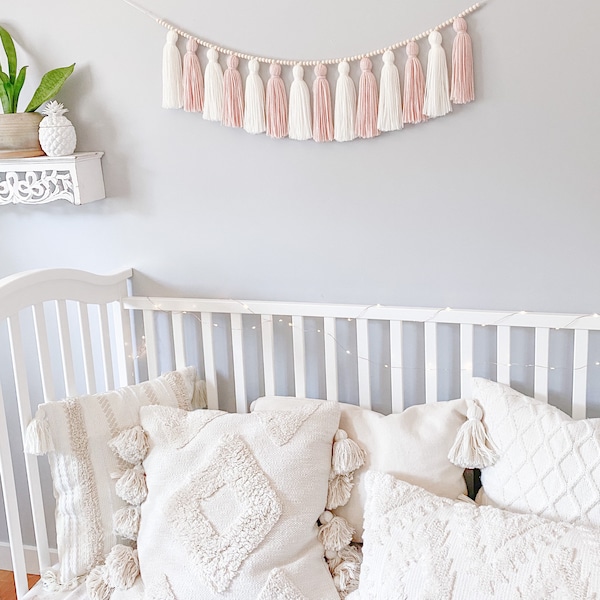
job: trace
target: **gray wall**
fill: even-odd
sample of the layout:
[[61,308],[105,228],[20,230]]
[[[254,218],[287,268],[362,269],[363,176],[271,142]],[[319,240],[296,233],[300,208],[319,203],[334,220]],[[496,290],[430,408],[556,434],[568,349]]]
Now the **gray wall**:
[[[591,0],[581,0],[567,13],[563,2],[492,0],[468,20],[475,45],[477,102],[456,109],[452,115],[374,139],[343,144],[279,141],[206,122],[198,115],[161,109],[161,54],[166,30],[120,0],[80,2],[30,0],[4,4],[0,22],[17,37],[21,62],[30,64],[30,81],[46,70],[76,60],[76,72],[60,94],[79,133],[79,150],[102,150],[108,199],[78,208],[61,201],[44,207],[8,206],[0,208],[0,276],[24,269],[52,266],[73,266],[104,272],[130,265],[136,269],[135,290],[139,293],[467,307],[593,312],[599,309],[600,281],[592,267],[600,252],[598,235],[599,77],[594,62],[600,51],[596,25],[600,18],[600,4]],[[267,0],[257,3],[230,0],[221,3],[145,0],[144,6],[194,34],[246,52],[293,58],[331,57],[370,50],[415,35],[468,7],[468,0],[407,0],[366,4],[355,0],[306,0],[296,3]]]

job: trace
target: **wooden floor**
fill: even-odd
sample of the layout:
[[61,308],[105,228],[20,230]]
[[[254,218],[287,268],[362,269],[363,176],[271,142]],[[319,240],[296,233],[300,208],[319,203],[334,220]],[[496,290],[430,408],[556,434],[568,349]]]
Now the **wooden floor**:
[[[0,600],[16,600],[16,595],[12,571],[4,571],[0,570]],[[28,575],[29,587],[32,587],[34,583],[38,581],[40,577],[37,575]]]

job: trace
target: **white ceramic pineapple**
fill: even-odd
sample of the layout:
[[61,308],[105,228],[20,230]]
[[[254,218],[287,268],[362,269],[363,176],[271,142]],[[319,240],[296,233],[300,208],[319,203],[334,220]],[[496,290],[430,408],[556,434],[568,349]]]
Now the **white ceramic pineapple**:
[[75,149],[76,143],[76,133],[72,123],[63,115],[69,110],[64,108],[63,104],[56,101],[52,101],[47,103],[45,107],[42,111],[46,116],[41,121],[39,127],[39,138],[41,147],[48,156],[63,156],[72,154]]

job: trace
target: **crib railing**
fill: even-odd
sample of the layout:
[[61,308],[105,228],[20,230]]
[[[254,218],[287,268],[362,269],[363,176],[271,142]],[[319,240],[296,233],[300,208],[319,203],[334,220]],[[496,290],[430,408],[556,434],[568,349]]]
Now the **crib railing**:
[[[261,395],[303,395],[356,404],[386,412],[399,412],[409,405],[469,395],[472,375],[496,379],[561,408],[577,418],[600,415],[600,318],[596,315],[556,314],[492,311],[201,299],[153,298],[129,295],[130,269],[112,276],[98,276],[80,271],[60,269],[31,272],[0,280],[0,472],[7,529],[0,523],[0,566],[13,564],[19,599],[27,592],[26,571],[35,572],[52,565],[54,531],[52,490],[45,460],[22,455],[24,431],[37,405],[69,396],[98,392],[150,378],[171,369],[194,364],[207,383],[209,407],[246,412],[251,401]],[[9,549],[1,541],[9,537]]]

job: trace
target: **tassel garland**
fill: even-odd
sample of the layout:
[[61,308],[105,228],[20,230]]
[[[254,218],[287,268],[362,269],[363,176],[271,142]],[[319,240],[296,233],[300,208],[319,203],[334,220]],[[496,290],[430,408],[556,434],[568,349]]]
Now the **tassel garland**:
[[193,39],[188,39],[186,46],[187,50],[184,56],[183,67],[183,107],[186,112],[200,112],[203,110],[204,96],[204,85],[202,72],[200,62],[196,53],[198,48],[197,42]]
[[207,53],[209,62],[205,70],[204,85],[205,83],[204,94],[204,108],[203,115],[204,119],[211,121],[221,121],[223,112],[224,92],[224,77],[222,69],[218,61],[218,53],[214,48],[210,48]]
[[359,83],[358,102],[356,122],[356,129],[358,137],[365,138],[371,138],[379,135],[379,131],[377,127],[378,97],[376,78],[372,72],[372,63],[370,59],[366,57],[360,61],[360,67],[362,72]]
[[336,85],[335,98],[334,125],[334,139],[341,142],[350,141],[356,138],[355,124],[357,105],[357,98],[356,89],[353,81],[349,75],[350,67],[348,61],[344,61],[338,64],[338,77]]
[[399,71],[395,64],[395,58],[394,53],[389,50],[383,54],[383,65],[381,73],[377,128],[383,132],[399,130],[403,127],[402,116],[401,93]]
[[259,74],[259,70],[260,66],[257,60],[253,59],[248,63],[249,73],[246,79],[245,101],[244,124],[244,129],[248,132],[254,134],[264,133],[266,131],[265,110],[265,91],[263,82]]
[[[202,112],[205,120],[221,122],[224,126],[241,127],[251,134],[265,133],[276,139],[287,137],[294,140],[337,141],[350,141],[357,138],[372,138],[383,132],[400,130],[407,124],[417,124],[450,113],[454,104],[465,104],[474,100],[474,73],[472,40],[468,32],[465,17],[482,7],[482,1],[433,28],[402,42],[358,56],[318,61],[296,61],[255,56],[214,45],[176,28],[131,0],[125,1],[150,16],[168,29],[166,42],[163,49],[163,84],[162,105],[166,108],[182,108],[188,112]],[[450,73],[440,31],[451,26],[454,30]],[[429,41],[426,74],[419,60],[420,44],[426,37]],[[338,67],[334,102],[328,79],[328,66]],[[282,73],[282,67],[294,69],[288,99]],[[405,47],[406,57],[403,72],[398,69],[396,52]],[[206,48],[206,65],[203,72],[198,52],[199,45]],[[248,73],[243,85],[239,60],[247,61]],[[261,63],[269,64],[269,80],[261,79]],[[373,72],[372,57],[381,57],[382,63],[378,73]],[[305,81],[305,67],[314,65],[314,79]],[[182,58],[178,45],[179,36],[186,38],[186,51]],[[353,80],[354,64],[360,61],[361,74],[358,81]],[[224,71],[219,58],[220,54],[227,55],[227,67]],[[205,402],[205,395],[198,401]]]
[[224,91],[222,123],[226,126],[233,127],[242,127],[244,110],[243,103],[243,94],[241,74],[238,70],[239,61],[238,57],[234,55],[230,55],[227,60],[228,67],[224,75]]
[[310,95],[309,87],[304,80],[304,68],[300,65],[295,65],[293,69],[293,75],[294,79],[291,85],[290,91],[289,110],[289,134],[290,139],[304,141],[312,138]]
[[266,132],[268,136],[275,138],[282,138],[288,136],[287,107],[287,99],[285,85],[281,76],[281,67],[277,62],[270,65],[270,77],[267,84],[266,103]]
[[313,139],[318,142],[332,141],[334,137],[333,124],[332,105],[330,87],[327,78],[327,68],[324,64],[319,63],[314,70],[316,78],[313,84]]
[[163,85],[162,107],[168,109],[178,109],[183,107],[183,68],[181,55],[177,47],[178,34],[174,30],[169,30],[167,34],[167,39],[163,51],[163,65],[162,69]]
[[474,81],[472,47],[472,41],[470,36],[467,32],[467,24],[464,18],[460,17],[454,20],[453,27],[456,33],[456,36],[453,43],[452,58],[452,75],[451,98],[452,102],[456,104],[464,104],[474,100]]
[[439,31],[433,31],[429,36],[430,49],[428,55],[427,72],[424,107],[423,112],[429,117],[435,117],[444,116],[452,110],[452,106],[450,101],[449,88],[448,71],[446,57],[444,50],[441,45],[442,37]]

